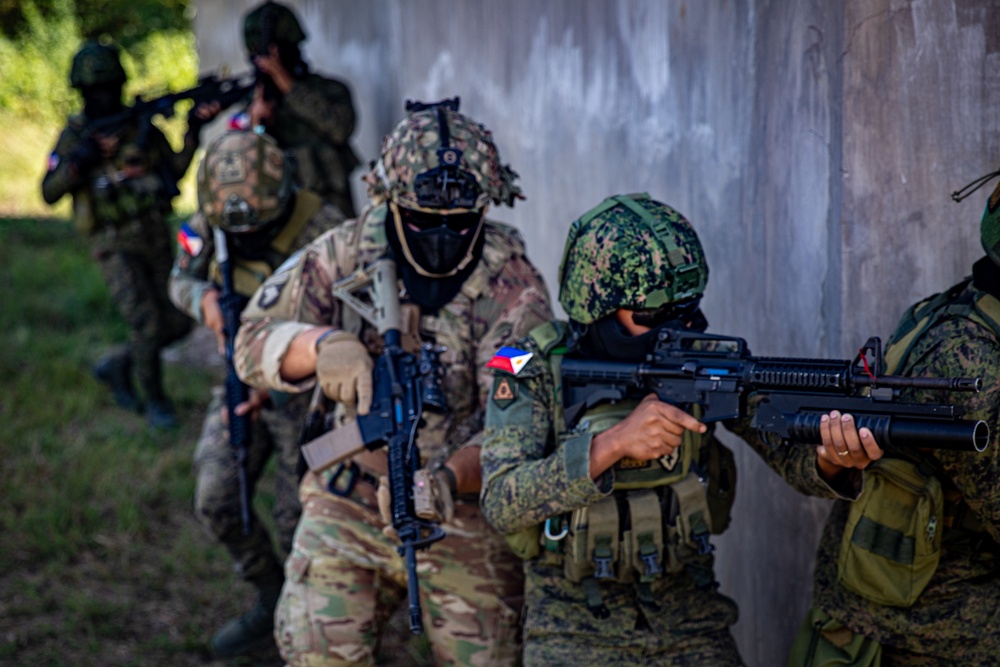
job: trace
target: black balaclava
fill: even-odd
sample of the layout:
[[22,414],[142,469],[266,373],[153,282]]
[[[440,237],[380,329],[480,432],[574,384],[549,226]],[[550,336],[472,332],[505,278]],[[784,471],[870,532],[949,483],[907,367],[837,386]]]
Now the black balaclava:
[[589,325],[584,325],[571,319],[570,326],[574,341],[572,352],[580,356],[634,363],[646,361],[647,356],[653,352],[661,330],[670,329],[703,332],[707,329],[708,323],[702,312],[698,309],[688,321],[673,320],[665,322],[640,335],[631,335],[612,313]]
[[100,84],[81,88],[84,105],[83,114],[91,120],[110,116],[123,110],[122,97],[122,87],[117,84]]
[[1000,268],[991,260],[989,256],[986,256],[977,261],[973,266],[973,282],[976,287],[1000,299]]

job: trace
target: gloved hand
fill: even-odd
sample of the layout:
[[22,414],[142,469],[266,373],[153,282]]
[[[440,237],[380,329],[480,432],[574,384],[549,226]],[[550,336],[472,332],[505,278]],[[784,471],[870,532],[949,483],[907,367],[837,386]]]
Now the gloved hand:
[[330,399],[349,407],[356,407],[358,415],[367,415],[371,407],[373,387],[373,364],[368,350],[354,334],[339,329],[323,336],[317,345],[317,358],[316,377],[325,395]]
[[432,470],[422,468],[414,473],[413,497],[415,513],[419,518],[439,523],[446,523],[451,521],[454,516],[453,479],[442,466]]

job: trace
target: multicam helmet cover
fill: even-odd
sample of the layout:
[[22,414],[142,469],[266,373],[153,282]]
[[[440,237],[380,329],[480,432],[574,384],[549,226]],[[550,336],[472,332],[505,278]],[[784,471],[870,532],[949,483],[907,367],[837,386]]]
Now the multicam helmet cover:
[[620,308],[635,310],[656,309],[666,304],[701,297],[707,283],[708,269],[702,246],[691,224],[680,213],[644,194],[610,196],[571,225],[558,275],[560,302],[570,318],[583,324],[590,324]]
[[521,190],[514,182],[518,175],[502,163],[491,133],[484,126],[458,112],[456,100],[431,105],[409,104],[406,116],[383,140],[380,156],[369,173],[364,176],[369,196],[375,205],[389,200],[402,207],[429,212],[481,210],[490,202],[512,206],[515,199],[521,198]]
[[291,9],[280,3],[269,1],[262,4],[247,14],[244,23],[244,36],[246,49],[252,53],[262,53],[269,44],[282,42],[296,44],[305,40],[306,36],[300,24]]
[[121,62],[118,48],[112,45],[107,45],[94,41],[87,41],[73,57],[70,74],[70,83],[72,87],[77,89],[99,85],[123,85],[126,80],[126,75]]
[[230,233],[251,233],[262,229],[275,220],[284,212],[291,196],[291,167],[273,138],[251,131],[227,132],[208,147],[198,172],[198,197],[200,207],[210,223]]

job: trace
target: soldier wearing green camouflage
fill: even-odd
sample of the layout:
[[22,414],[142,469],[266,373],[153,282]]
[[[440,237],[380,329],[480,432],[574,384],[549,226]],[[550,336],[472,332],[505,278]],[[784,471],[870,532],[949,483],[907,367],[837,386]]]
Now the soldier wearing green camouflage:
[[48,169],[42,182],[43,199],[51,205],[68,193],[73,197],[73,212],[77,228],[86,235],[113,299],[131,328],[129,348],[108,354],[94,367],[96,377],[111,386],[117,403],[128,409],[144,409],[132,385],[133,370],[144,397],[146,416],[153,427],[168,428],[176,425],[173,409],[162,387],[160,350],[188,333],[191,322],[169,302],[166,287],[173,254],[166,218],[171,208],[171,191],[189,166],[198,144],[199,129],[218,109],[201,105],[190,114],[183,149],[176,154],[157,127],[120,126],[113,134],[99,134],[88,129],[88,123],[122,111],[122,87],[126,79],[117,48],[88,41],[74,57],[70,75],[71,85],[80,91],[84,101],[83,113],[71,116],[48,160]]
[[350,218],[355,212],[349,180],[350,174],[360,163],[348,142],[355,128],[355,113],[349,88],[341,81],[314,73],[302,59],[299,46],[307,37],[294,14],[285,4],[269,1],[248,12],[244,22],[244,38],[252,63],[262,76],[250,108],[252,125],[262,125],[295,160],[297,181],[302,187],[312,190],[341,209]]
[[[691,224],[675,210],[642,194],[611,196],[572,224],[559,271],[559,297],[570,322],[549,322],[489,362],[496,370],[486,414],[482,455],[482,508],[488,520],[525,560],[524,664],[529,667],[567,664],[704,666],[743,665],[729,627],[738,617],[735,603],[717,591],[709,536],[727,528],[736,480],[732,454],[696,416],[648,395],[642,400],[593,405],[569,425],[563,411],[558,368],[564,356],[641,363],[665,328],[704,330],[707,323],[698,306],[709,275],[702,248]],[[851,424],[825,418],[823,444],[818,448],[771,448],[758,441],[746,423],[726,423],[749,442],[768,464],[805,493],[826,497],[856,497],[859,473],[843,467],[832,450],[847,437],[860,444]],[[862,429],[866,446],[875,446],[870,433]]]
[[[508,665],[516,662],[518,617],[522,587],[521,566],[479,513],[479,438],[490,379],[484,365],[496,347],[512,342],[552,316],[543,280],[526,258],[522,240],[513,228],[484,218],[488,203],[512,203],[520,191],[514,184],[515,174],[502,164],[489,130],[457,111],[457,99],[433,105],[414,105],[383,143],[380,158],[366,178],[372,203],[360,216],[310,244],[294,263],[270,278],[246,308],[236,348],[238,370],[248,384],[299,393],[316,385],[346,413],[366,413],[371,402],[372,360],[382,341],[370,326],[353,325],[342,304],[331,295],[331,284],[388,253],[399,271],[405,340],[430,342],[442,347],[443,385],[449,409],[446,414],[427,414],[415,438],[437,502],[435,509],[448,536],[417,555],[423,620],[437,665]],[[276,637],[283,656],[290,665],[373,665],[387,618],[405,596],[406,569],[377,504],[377,486],[387,467],[384,449],[358,455],[343,469],[354,485],[331,492],[331,469],[307,473],[300,488],[303,513],[286,567],[286,582],[276,615]]]
[[[216,334],[221,351],[224,344],[223,317],[219,302],[223,281],[216,255],[216,229],[225,236],[235,292],[246,301],[275,269],[297,250],[344,221],[341,211],[308,190],[295,190],[291,183],[292,167],[271,137],[250,132],[230,132],[213,142],[207,150],[198,173],[199,212],[180,229],[178,251],[169,282],[170,297],[177,307]],[[266,527],[251,510],[251,533],[243,535],[238,464],[224,416],[224,387],[215,387],[195,452],[195,513],[211,535],[225,545],[234,559],[240,576],[258,590],[258,602],[248,613],[229,622],[212,637],[211,648],[220,658],[242,655],[273,641],[273,614],[283,579],[283,560],[291,550],[292,538],[301,510],[297,495],[300,432],[308,404],[308,396],[269,395],[265,392],[251,392],[249,409],[254,410],[246,470],[251,499],[261,473],[272,454],[278,459],[273,515],[281,553],[276,553]]]
[[[932,483],[940,498],[936,513],[908,543],[916,545],[906,554],[873,546],[860,550],[862,530],[848,528],[852,509],[845,503],[836,503],[823,531],[817,555],[812,609],[802,625],[788,664],[797,667],[817,665],[984,666],[997,664],[1000,642],[994,629],[1000,614],[1000,467],[1000,305],[1000,190],[998,186],[988,201],[981,223],[981,242],[987,254],[972,266],[972,275],[946,291],[915,304],[904,315],[885,352],[888,372],[915,377],[980,377],[984,390],[974,394],[908,390],[904,399],[959,405],[967,418],[987,422],[992,436],[985,452],[935,450],[918,455],[914,462],[922,479]],[[930,542],[932,562],[917,586],[910,572],[923,541]],[[857,576],[850,546],[869,565],[871,578],[882,582],[877,590],[868,590]],[[885,523],[904,518],[873,490],[868,513],[882,512]],[[892,599],[889,583],[906,585],[908,598]],[[875,489],[875,470],[865,472],[866,486]],[[909,581],[899,582],[898,572],[908,576]]]

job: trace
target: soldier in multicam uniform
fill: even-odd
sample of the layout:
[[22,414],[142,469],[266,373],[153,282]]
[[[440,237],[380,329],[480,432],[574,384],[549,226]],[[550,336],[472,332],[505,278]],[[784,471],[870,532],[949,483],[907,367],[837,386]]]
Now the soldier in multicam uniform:
[[249,12],[244,21],[245,44],[255,68],[264,75],[264,81],[257,86],[249,111],[251,126],[262,125],[295,160],[297,181],[302,187],[310,189],[335,205],[350,217],[356,215],[348,176],[360,163],[348,142],[355,128],[355,113],[349,88],[341,81],[311,72],[301,57],[300,46],[306,36],[293,12],[284,4],[268,1]]
[[[198,173],[199,211],[178,232],[179,248],[169,282],[170,297],[176,306],[217,335],[221,351],[225,342],[220,297],[223,281],[216,255],[215,229],[224,233],[233,278],[232,285],[245,304],[268,275],[297,250],[344,221],[343,213],[308,190],[296,190],[292,184],[292,167],[271,137],[251,132],[229,132],[210,144]],[[273,515],[282,553],[275,553],[270,534],[251,509],[250,534],[243,534],[238,463],[224,415],[225,389],[214,388],[194,457],[196,475],[195,512],[208,531],[231,551],[241,577],[258,589],[258,602],[245,614],[228,622],[212,638],[211,649],[220,657],[242,655],[273,641],[273,614],[283,580],[283,561],[291,549],[292,539],[301,509],[297,496],[299,437],[308,404],[308,396],[291,397],[255,390],[239,411],[253,414],[246,468],[250,499],[269,457],[274,454],[278,461]]]
[[[1000,642],[996,629],[1000,614],[1000,450],[997,440],[1000,429],[1000,185],[990,196],[981,221],[981,242],[987,254],[973,265],[972,275],[946,291],[914,304],[904,315],[885,352],[887,371],[907,376],[980,377],[984,390],[974,395],[907,390],[906,399],[958,404],[967,418],[986,421],[992,434],[985,452],[936,450],[921,452],[909,462],[940,496],[938,512],[906,555],[884,547],[857,551],[862,531],[849,529],[850,506],[836,503],[823,531],[817,555],[812,606],[796,639],[789,662],[791,666],[854,665],[885,665],[919,667],[954,665],[981,667],[999,664]],[[918,561],[921,538],[932,537],[934,558],[922,578],[912,577],[901,590],[889,587],[900,567]],[[879,474],[878,465],[865,472],[866,488],[872,488],[871,512],[883,511],[885,523],[903,519],[874,490],[879,489],[869,477]],[[853,576],[856,566],[847,559],[849,542],[871,567],[870,578],[882,583],[869,591]],[[967,195],[999,174],[1000,170],[983,178]],[[893,460],[895,467],[907,462]]]
[[[388,253],[399,269],[404,320],[416,321],[407,330],[443,349],[444,387],[450,411],[444,415],[425,414],[426,423],[416,434],[424,467],[431,471],[447,536],[418,555],[421,603],[436,665],[513,665],[518,654],[516,637],[522,582],[519,563],[483,519],[478,507],[480,428],[489,380],[483,366],[497,346],[512,342],[551,316],[544,280],[525,257],[522,239],[513,228],[485,219],[488,202],[512,204],[521,191],[514,184],[516,174],[502,164],[489,130],[457,111],[457,99],[446,103],[413,106],[383,142],[380,159],[365,178],[372,203],[357,220],[341,226],[308,247],[293,266],[269,279],[247,307],[237,342],[238,369],[248,383],[295,393],[319,384],[328,397],[363,414],[369,408],[373,353],[381,343],[370,328],[348,334],[342,305],[331,296],[331,284]],[[377,507],[376,486],[387,465],[384,449],[355,457],[344,469],[357,480],[346,496],[330,492],[331,470],[307,473],[299,489],[304,511],[286,567],[286,583],[276,615],[276,637],[283,656],[292,666],[373,664],[386,618],[405,596],[406,569]]]
[[[177,426],[173,409],[163,389],[160,350],[190,332],[190,321],[170,303],[166,288],[173,252],[166,220],[177,182],[189,166],[198,145],[200,128],[219,112],[218,104],[201,104],[190,111],[183,149],[176,154],[156,126],[125,125],[109,135],[90,131],[87,124],[123,111],[122,90],[126,78],[117,47],[88,41],[72,59],[70,84],[81,92],[84,103],[83,113],[71,116],[48,160],[48,170],[42,182],[42,196],[49,205],[71,193],[76,226],[87,238],[117,307],[131,328],[129,346],[104,356],[93,369],[97,378],[111,387],[117,403],[125,408],[145,412],[149,423],[158,429]],[[147,402],[144,407],[133,387],[132,370]]]
[[[732,455],[696,417],[651,395],[642,400],[591,406],[571,428],[565,422],[557,370],[563,356],[642,363],[664,327],[703,330],[708,325],[698,306],[709,274],[701,245],[690,223],[673,209],[642,194],[610,197],[572,224],[559,273],[560,299],[570,322],[548,322],[489,362],[496,370],[487,409],[482,452],[482,508],[488,520],[525,560],[524,665],[529,666],[574,664],[702,666],[743,665],[728,627],[738,617],[735,603],[717,591],[709,535],[726,529],[736,488]],[[860,472],[846,468],[834,451],[858,450],[856,465],[863,465],[866,451],[877,457],[879,451],[867,429],[858,430],[835,414],[823,420],[821,446],[770,448],[756,440],[745,424],[730,424],[779,472],[807,494],[829,497],[856,497]]]

